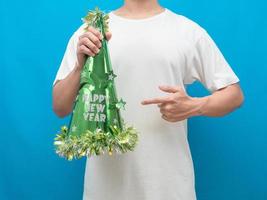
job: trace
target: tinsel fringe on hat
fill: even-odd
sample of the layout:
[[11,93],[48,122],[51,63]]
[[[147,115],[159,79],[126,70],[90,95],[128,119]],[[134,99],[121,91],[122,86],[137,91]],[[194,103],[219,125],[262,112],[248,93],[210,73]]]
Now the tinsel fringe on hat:
[[111,132],[103,132],[100,128],[93,132],[88,130],[83,134],[79,136],[68,135],[68,129],[65,125],[61,128],[61,132],[56,136],[54,143],[56,150],[56,152],[59,156],[64,157],[68,160],[76,159],[80,158],[84,156],[91,157],[89,156],[101,155],[107,153],[111,156],[113,152],[124,153],[129,151],[133,151],[133,150],[136,145],[138,141],[138,134],[136,129],[131,126],[131,127],[124,125],[125,128],[122,130],[115,126],[110,126]]

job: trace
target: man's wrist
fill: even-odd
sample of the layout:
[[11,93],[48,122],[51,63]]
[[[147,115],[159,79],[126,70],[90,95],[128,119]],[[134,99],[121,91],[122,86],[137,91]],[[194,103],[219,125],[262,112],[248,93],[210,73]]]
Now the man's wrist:
[[82,67],[77,63],[76,62],[74,69],[75,72],[80,73],[81,73],[82,69]]
[[192,98],[194,103],[193,103],[195,108],[193,114],[193,116],[201,116],[205,115],[207,106],[209,101],[209,96],[204,96],[206,97],[196,97]]

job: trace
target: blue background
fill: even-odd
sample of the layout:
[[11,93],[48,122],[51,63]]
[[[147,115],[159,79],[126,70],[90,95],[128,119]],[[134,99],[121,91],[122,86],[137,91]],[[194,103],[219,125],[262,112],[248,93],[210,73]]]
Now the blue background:
[[[80,18],[86,14],[87,10],[99,5],[101,9],[109,11],[120,6],[123,1],[87,1],[83,0],[75,1],[38,1],[34,0],[14,1],[0,0],[0,42],[1,74],[0,83],[1,87],[0,110],[0,143],[1,160],[0,169],[0,200],[56,200],[60,199],[71,200],[82,199],[84,169],[85,159],[71,162],[58,158],[53,149],[53,139],[60,126],[69,120],[67,118],[63,120],[56,117],[52,110],[52,103],[51,94],[53,81],[64,52],[68,39],[81,23]],[[267,38],[267,26],[264,1],[232,0],[203,0],[199,1],[187,0],[171,1],[161,0],[162,5],[197,22],[207,30],[216,42],[230,64],[241,80],[241,85],[245,94],[245,103],[242,108],[225,117],[219,118],[198,117],[189,120],[189,139],[195,166],[197,195],[199,200],[267,200],[267,151],[266,108],[267,96],[266,88],[267,60],[266,52]],[[206,95],[207,93],[200,84],[195,84],[188,89],[190,94],[196,96]]]

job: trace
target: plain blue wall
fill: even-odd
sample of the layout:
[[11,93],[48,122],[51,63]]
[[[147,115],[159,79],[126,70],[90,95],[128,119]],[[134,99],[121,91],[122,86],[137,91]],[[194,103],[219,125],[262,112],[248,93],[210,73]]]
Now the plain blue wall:
[[[0,151],[1,155],[0,164],[0,200],[56,200],[60,199],[69,200],[81,199],[83,188],[84,159],[72,162],[68,162],[63,159],[58,158],[53,149],[53,140],[59,127],[69,119],[60,120],[52,113],[51,98],[51,86],[65,49],[66,43],[73,32],[81,23],[80,18],[86,14],[87,10],[99,5],[101,9],[109,11],[121,5],[122,1],[87,1],[83,0],[75,1],[43,1],[29,0],[21,1],[15,0],[11,1],[0,0],[0,59],[1,75],[0,82],[1,88],[0,107]],[[234,113],[222,118],[197,117],[189,121],[189,136],[194,162],[196,174],[196,187],[199,200],[267,200],[267,188],[266,184],[267,176],[267,131],[266,126],[267,78],[267,50],[267,27],[264,1],[232,0],[203,0],[199,1],[187,0],[161,0],[163,6],[188,17],[199,23],[210,33],[241,80],[246,99],[243,107]],[[208,94],[198,83],[189,88],[189,94],[196,96]]]

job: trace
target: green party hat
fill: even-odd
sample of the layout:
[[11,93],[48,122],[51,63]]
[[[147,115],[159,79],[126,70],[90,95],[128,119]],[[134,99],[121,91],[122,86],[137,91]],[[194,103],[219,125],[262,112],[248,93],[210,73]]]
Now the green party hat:
[[88,57],[81,73],[80,83],[80,87],[74,106],[69,126],[63,126],[60,132],[55,139],[55,145],[57,154],[70,160],[74,158],[80,158],[84,156],[88,156],[100,155],[106,153],[112,154],[113,152],[122,153],[133,150],[137,143],[138,139],[138,131],[133,127],[127,125],[121,117],[120,110],[124,108],[126,102],[121,99],[117,99],[117,95],[114,80],[117,76],[113,71],[108,50],[107,41],[105,33],[108,32],[108,16],[97,8],[94,10],[89,12],[87,16],[82,20],[87,24],[86,31],[90,25],[98,29],[104,37],[102,41],[102,45],[98,54],[93,57]]

